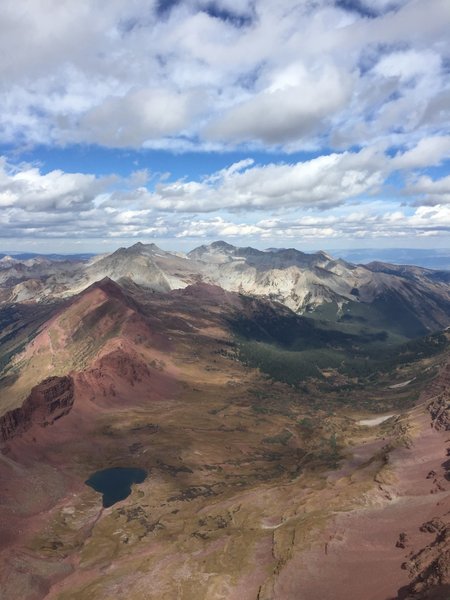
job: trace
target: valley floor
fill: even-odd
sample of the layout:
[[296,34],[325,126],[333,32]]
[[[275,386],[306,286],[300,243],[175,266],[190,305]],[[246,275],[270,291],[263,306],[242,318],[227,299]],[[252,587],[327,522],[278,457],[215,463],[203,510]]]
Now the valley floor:
[[[430,428],[430,415],[422,406],[384,424],[384,428],[360,428],[364,433],[355,434],[356,444],[346,449],[347,456],[334,471],[299,470],[305,459],[290,446],[262,449],[257,440],[268,426],[266,417],[251,425],[246,408],[227,406],[217,424],[216,402],[202,402],[195,411],[197,424],[188,423],[179,402],[174,400],[170,406],[157,403],[139,415],[139,422],[158,422],[159,429],[140,430],[134,423],[138,414],[127,413],[108,431],[115,447],[99,442],[102,454],[109,453],[110,462],[117,462],[124,441],[135,448],[132,463],[151,468],[149,480],[135,488],[131,497],[108,509],[102,509],[98,495],[76,482],[75,472],[82,473],[53,447],[34,457],[21,455],[28,440],[1,459],[2,475],[10,473],[6,493],[20,493],[22,507],[12,510],[8,522],[2,521],[4,551],[2,555],[2,600],[24,599],[69,600],[118,598],[143,599],[338,600],[389,600],[397,598],[397,591],[409,584],[411,573],[401,567],[413,554],[434,540],[436,532],[422,532],[419,527],[433,519],[450,519],[450,496],[445,461],[450,434]],[[80,464],[80,449],[71,448],[74,456]],[[395,546],[403,534],[405,547]],[[177,432],[174,438],[167,434],[172,426]],[[282,426],[283,416],[271,417]]]

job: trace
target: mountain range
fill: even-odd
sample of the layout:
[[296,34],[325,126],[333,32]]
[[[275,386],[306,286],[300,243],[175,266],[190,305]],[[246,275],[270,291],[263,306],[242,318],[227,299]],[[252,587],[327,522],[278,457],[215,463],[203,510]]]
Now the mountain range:
[[[2,258],[0,268],[0,600],[73,600],[123,598],[130,600],[200,599],[321,600],[449,598],[450,514],[448,435],[450,428],[450,273],[377,262],[366,265],[353,264],[321,252],[306,254],[293,249],[255,250],[216,241],[183,255],[140,243],[103,256],[62,259],[58,257]],[[147,475],[114,505],[105,504],[87,483],[95,473],[139,467]]]
[[411,337],[448,326],[450,309],[450,275],[448,271],[437,271],[411,266],[399,266],[376,262],[365,265],[357,265],[333,258],[324,252],[307,254],[294,249],[276,249],[261,251],[250,247],[239,248],[220,241],[193,250],[186,255],[162,250],[154,244],[138,243],[128,248],[121,248],[111,254],[98,256],[88,260],[51,260],[37,257],[22,261],[8,256],[0,260],[0,299],[4,302],[47,301],[58,298],[65,298],[106,277],[125,285],[134,285],[159,292],[166,292],[200,282],[218,285],[226,290],[280,302],[298,314],[324,315],[327,319],[352,321],[382,328],[383,324],[397,325],[398,333]]

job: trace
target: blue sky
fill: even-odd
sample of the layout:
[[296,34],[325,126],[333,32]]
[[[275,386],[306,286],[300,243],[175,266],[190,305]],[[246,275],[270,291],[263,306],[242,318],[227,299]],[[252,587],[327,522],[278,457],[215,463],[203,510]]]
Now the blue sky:
[[0,250],[106,251],[138,241],[154,241],[165,248],[185,250],[216,239],[258,247],[293,246],[302,249],[368,247],[450,248],[450,3],[446,0],[183,0],[88,1],[48,0],[44,2],[3,0],[0,11]]

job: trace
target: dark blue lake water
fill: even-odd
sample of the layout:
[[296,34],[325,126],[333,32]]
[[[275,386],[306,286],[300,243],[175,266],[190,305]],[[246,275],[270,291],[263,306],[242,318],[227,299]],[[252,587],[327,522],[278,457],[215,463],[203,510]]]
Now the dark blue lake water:
[[129,496],[131,492],[131,485],[135,483],[141,483],[147,478],[147,472],[142,469],[136,468],[114,467],[95,472],[85,483],[96,491],[103,494],[103,507],[107,508]]

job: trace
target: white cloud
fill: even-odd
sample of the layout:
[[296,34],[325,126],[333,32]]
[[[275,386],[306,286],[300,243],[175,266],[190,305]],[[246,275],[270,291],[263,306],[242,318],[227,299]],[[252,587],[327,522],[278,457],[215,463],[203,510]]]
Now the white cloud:
[[269,87],[227,111],[224,116],[210,123],[206,129],[206,136],[211,139],[242,142],[248,140],[259,140],[270,145],[301,139],[308,134],[314,134],[324,125],[323,120],[332,117],[338,110],[342,109],[351,96],[351,78],[329,65],[321,73],[310,73],[299,63],[279,73]]
[[440,205],[433,207],[419,207],[413,216],[408,219],[408,225],[416,230],[419,235],[436,237],[440,235],[448,235],[450,231],[450,205]]
[[425,51],[408,50],[394,52],[382,57],[373,70],[374,74],[376,74],[386,78],[393,77],[397,78],[401,81],[409,81],[413,78],[419,76],[439,73],[441,64],[440,57],[437,53],[429,51]]
[[422,176],[412,181],[408,186],[406,191],[410,194],[417,195],[419,198],[417,204],[436,205],[450,203],[450,175],[449,175],[442,178],[435,180],[428,176]]
[[109,146],[119,147],[126,146],[130,147],[142,146],[148,139],[161,138],[182,132],[184,128],[188,127],[193,116],[198,110],[203,101],[200,95],[192,93],[183,95],[162,89],[142,89],[130,91],[125,97],[107,97],[102,104],[87,112],[81,119],[79,125],[79,134],[81,141],[88,141]]
[[435,136],[421,139],[415,147],[403,153],[398,153],[391,162],[391,168],[400,169],[414,169],[423,167],[439,165],[442,161],[450,157],[450,136]]
[[419,237],[436,237],[448,235],[450,228],[450,210],[449,206],[427,207],[419,207],[411,216],[399,209],[384,213],[375,205],[371,205],[354,212],[346,211],[331,215],[322,214],[305,217],[287,219],[279,218],[263,219],[251,225],[238,220],[233,221],[220,217],[180,222],[178,232],[174,234],[176,238],[209,239],[241,239],[245,244],[248,239],[262,242],[271,241],[276,244],[290,243],[294,245],[302,244],[306,241],[323,240],[325,245],[330,239],[337,240],[389,240]]
[[140,204],[163,210],[195,212],[208,212],[226,209],[230,210],[249,209],[277,209],[293,207],[314,208],[328,208],[339,205],[351,198],[364,194],[369,194],[376,190],[384,181],[383,171],[386,163],[385,156],[367,149],[357,153],[332,154],[293,164],[270,164],[263,166],[253,166],[252,160],[242,161],[201,181],[180,181],[158,184],[154,193],[140,190]]
[[38,168],[26,165],[21,168],[14,168],[3,159],[0,162],[0,204],[3,208],[10,207],[18,207],[30,212],[49,211],[55,210],[61,212],[78,210],[82,211],[91,207],[94,199],[105,186],[106,182],[90,174],[72,173],[65,173],[59,170],[55,170],[45,174],[40,173]]
[[228,148],[237,144],[279,146],[289,150],[314,146],[320,149],[334,143],[345,149],[353,144],[368,145],[381,139],[396,143],[405,131],[416,140],[436,133],[449,134],[448,96],[450,87],[445,67],[450,56],[448,0],[376,0],[359,0],[374,16],[368,19],[363,10],[351,10],[351,2],[292,0],[255,2],[183,0],[164,13],[158,12],[156,0],[110,1],[106,3],[64,0],[24,1],[3,0],[0,24],[0,103],[0,142],[59,144],[86,142],[114,147],[211,148],[211,140]]
[[[448,0],[366,0],[337,2],[333,0],[244,0],[183,0],[166,11],[157,11],[157,0],[110,0],[106,3],[64,0],[3,0],[0,24],[0,144],[11,144],[15,149],[32,144],[52,145],[99,144],[103,146],[210,152],[238,149],[249,159],[235,161],[230,153],[230,166],[199,177],[190,175],[152,179],[144,169],[127,178],[99,177],[93,173],[67,173],[60,169],[45,172],[34,165],[0,162],[0,236],[38,238],[131,238],[163,236],[174,239],[229,237],[263,239],[353,239],[449,235],[450,181],[444,160],[450,159],[450,37],[450,8]],[[260,164],[251,156],[254,149],[286,153],[313,149],[315,158]]]
[[[378,150],[364,149],[358,152],[333,153],[302,162],[260,165],[248,158],[197,180],[182,179],[173,181],[164,177],[151,189],[152,180],[147,171],[137,171],[126,179],[113,176],[99,178],[92,174],[68,173],[58,170],[43,173],[34,165],[12,165],[3,158],[0,162],[0,237],[57,238],[118,238],[163,237],[177,239],[247,238],[269,240],[326,238],[351,239],[449,235],[450,176],[432,179],[429,175],[410,175],[405,190],[389,200],[379,198],[380,190],[393,170],[421,166],[427,155],[437,164],[447,153],[449,145],[446,137],[434,137],[423,141],[393,158]],[[405,200],[414,203],[410,208],[405,204]]]

